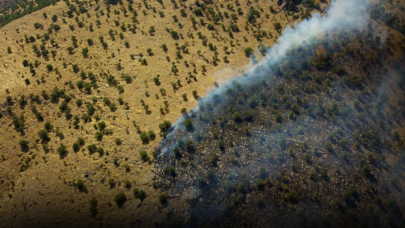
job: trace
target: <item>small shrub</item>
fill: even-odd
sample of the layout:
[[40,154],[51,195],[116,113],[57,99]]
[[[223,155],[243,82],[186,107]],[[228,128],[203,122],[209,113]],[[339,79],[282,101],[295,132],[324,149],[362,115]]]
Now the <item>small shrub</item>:
[[108,183],[111,189],[112,188],[115,186],[115,180],[113,179],[109,179]]
[[95,144],[91,144],[87,146],[87,148],[90,154],[93,154],[95,151],[96,153],[97,147]]
[[154,131],[153,130],[149,130],[148,132],[148,136],[150,140],[154,140],[156,137],[156,135]]
[[252,54],[253,50],[251,47],[248,47],[244,49],[245,54],[246,56],[250,56]]
[[80,150],[80,146],[77,142],[73,144],[73,148],[72,146],[74,152],[78,152]]
[[140,150],[140,155],[142,160],[145,161],[149,160],[149,156],[148,156],[146,151],[142,150],[141,152]]
[[98,130],[95,134],[95,138],[99,141],[101,141],[103,137],[103,133],[99,131]]
[[127,199],[125,194],[121,192],[122,193],[118,193],[114,198],[114,202],[115,201],[118,207],[122,207],[124,203],[125,203]]
[[84,146],[85,142],[85,139],[81,137],[78,137],[77,142],[80,146]]
[[40,139],[44,142],[49,140],[48,132],[46,130],[42,129],[43,130],[38,131],[38,133],[37,133]]
[[204,176],[200,176],[197,178],[197,182],[200,187],[204,187],[202,186],[206,185],[206,180]]
[[361,170],[362,170],[362,172],[366,175],[370,174],[371,173],[371,169],[369,165],[370,164],[364,164]]
[[87,47],[82,49],[82,53],[83,57],[87,57],[88,55],[88,53],[89,51]]
[[264,204],[263,198],[260,196],[256,196],[255,199],[255,203],[256,203],[258,207],[262,207]]
[[192,141],[190,140],[186,140],[185,143],[184,148],[189,152],[193,152],[195,148],[194,149],[194,145]]
[[96,151],[99,155],[103,155],[104,153],[104,149],[102,147],[98,147],[96,150]]
[[46,67],[49,72],[52,71],[53,71],[53,66],[51,64],[47,64],[47,66]]
[[28,141],[23,139],[24,140],[20,140],[19,143],[20,147],[21,145],[21,150],[25,151],[26,150],[28,149]]
[[76,184],[76,186],[79,190],[83,190],[84,188],[84,182],[83,181],[79,179]]
[[66,153],[67,155],[67,150],[65,145],[61,144],[59,148],[58,147],[57,152],[61,158],[65,157]]
[[133,192],[136,199],[137,198],[141,200],[141,201],[145,199],[146,197],[146,192],[145,194],[144,190],[140,189],[142,190],[138,190],[137,188],[134,188]]
[[176,31],[172,30],[171,29],[170,33],[173,39],[178,39],[179,37],[178,33]]
[[127,180],[123,182],[125,183],[124,184],[125,188],[130,189],[132,186],[131,182]]
[[189,131],[191,131],[194,127],[191,119],[189,118],[185,120],[184,123],[185,128]]
[[160,202],[163,204],[164,203],[167,201],[167,196],[164,194],[160,194],[162,195],[158,195],[160,196],[158,197]]
[[164,52],[167,52],[168,50],[167,45],[166,44],[162,44],[161,46]]
[[281,24],[279,22],[275,22],[274,24],[273,22],[273,25],[276,31],[280,33],[282,28]]
[[143,143],[145,143],[149,142],[149,138],[147,133],[145,132],[147,131],[143,131],[142,133],[141,131],[140,137]]

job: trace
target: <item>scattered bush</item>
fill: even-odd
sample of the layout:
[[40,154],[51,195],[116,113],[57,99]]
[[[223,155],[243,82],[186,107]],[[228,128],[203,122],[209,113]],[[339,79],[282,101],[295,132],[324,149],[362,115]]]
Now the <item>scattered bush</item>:
[[133,191],[135,198],[137,198],[141,200],[142,202],[146,197],[146,192],[145,194],[144,190],[140,189],[142,190],[138,190],[137,188],[134,188]]
[[132,186],[131,182],[129,180],[125,180],[124,183],[125,188],[130,189]]
[[371,169],[369,165],[370,164],[364,164],[361,170],[362,170],[362,172],[366,175],[370,174],[371,173]]
[[79,179],[76,184],[76,186],[79,190],[83,190],[84,188],[84,182],[83,181]]
[[246,56],[250,56],[252,54],[253,50],[251,47],[248,47],[244,49],[245,54]]
[[164,194],[160,194],[162,195],[158,195],[160,196],[158,197],[160,202],[163,204],[164,203],[167,201],[167,196]]
[[164,121],[163,123],[159,124],[159,127],[162,132],[166,132],[171,126],[171,122],[169,121]]
[[43,130],[38,131],[38,133],[37,133],[40,139],[44,142],[49,140],[48,132],[46,130],[42,129]]
[[88,55],[88,53],[89,51],[87,47],[82,49],[82,54],[84,58],[85,56],[85,59]]
[[61,144],[59,148],[58,147],[57,152],[61,158],[65,157],[67,153],[67,150],[65,145]]
[[190,131],[194,128],[192,121],[190,118],[186,118],[188,119],[184,120],[184,125],[187,130]]
[[28,143],[30,143],[26,140],[23,139],[19,141],[19,145],[20,145],[22,151],[24,151],[28,150],[29,146],[28,148]]
[[178,39],[179,37],[178,33],[176,31],[172,30],[171,29],[170,33],[173,39]]
[[140,150],[140,154],[142,161],[146,161],[149,160],[149,156],[148,156],[146,151],[142,150],[141,152]]
[[118,193],[114,198],[114,202],[115,201],[118,207],[122,207],[124,203],[125,203],[127,199],[125,194],[121,192],[122,193]]
[[95,151],[96,153],[97,147],[95,144],[91,144],[87,146],[87,148],[89,152],[89,154],[93,154]]
[[156,137],[156,135],[154,131],[150,130],[149,129],[148,134],[149,140],[154,140]]
[[142,133],[141,131],[140,137],[143,143],[145,143],[149,142],[149,138],[147,133],[145,132],[147,131],[143,131]]
[[72,147],[74,152],[78,152],[80,150],[80,146],[77,142],[75,143],[74,143]]
[[109,179],[108,183],[110,187],[111,188],[115,187],[115,183],[116,184],[114,179],[110,178],[112,179]]

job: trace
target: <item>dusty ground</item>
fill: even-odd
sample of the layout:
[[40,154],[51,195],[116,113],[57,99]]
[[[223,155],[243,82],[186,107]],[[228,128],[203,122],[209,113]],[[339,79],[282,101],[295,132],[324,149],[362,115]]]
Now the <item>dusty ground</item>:
[[[3,103],[9,95],[15,103],[11,106],[14,113],[25,116],[25,135],[16,132],[9,116],[2,116],[0,131],[0,219],[2,226],[8,227],[45,224],[63,226],[93,226],[108,225],[112,221],[121,220],[119,225],[128,226],[132,224],[153,225],[152,220],[164,219],[167,213],[156,198],[161,193],[152,187],[153,179],[152,164],[140,161],[139,150],[146,150],[151,158],[153,148],[160,140],[158,124],[166,120],[174,123],[181,115],[180,111],[183,107],[189,110],[197,104],[191,92],[195,90],[199,96],[204,96],[207,90],[214,88],[214,81],[219,83],[245,70],[249,60],[244,53],[245,47],[252,47],[258,60],[261,54],[256,49],[258,44],[272,45],[278,36],[272,23],[280,22],[283,28],[287,23],[293,24],[296,19],[279,9],[274,1],[250,2],[242,0],[239,6],[232,2],[223,2],[223,7],[217,3],[213,5],[223,12],[234,13],[227,9],[226,4],[234,5],[235,11],[240,6],[243,14],[238,16],[237,22],[240,32],[234,32],[233,47],[230,43],[230,37],[219,25],[230,26],[232,18],[225,18],[215,25],[215,31],[208,30],[206,25],[213,22],[204,17],[205,26],[201,26],[199,18],[194,15],[197,21],[197,30],[193,30],[190,18],[193,13],[189,6],[194,7],[194,2],[183,2],[187,17],[181,17],[179,10],[182,6],[178,4],[179,9],[174,9],[172,1],[163,1],[163,6],[156,2],[147,2],[150,7],[146,10],[143,2],[135,1],[132,6],[137,12],[138,23],[133,23],[126,1],[125,5],[129,16],[125,17],[120,5],[112,6],[108,19],[106,6],[101,3],[97,12],[94,0],[83,6],[89,11],[76,17],[85,24],[81,29],[75,21],[76,14],[71,19],[62,15],[69,10],[65,2],[58,3],[13,22],[0,29],[0,99]],[[41,96],[43,89],[50,95],[54,87],[62,88],[74,98],[69,104],[72,115],[80,115],[86,112],[85,105],[78,107],[73,102],[79,98],[85,102],[94,97],[98,98],[96,115],[107,124],[107,129],[112,129],[113,135],[104,136],[102,141],[96,141],[94,135],[96,131],[93,126],[97,121],[86,123],[80,120],[80,129],[73,129],[72,120],[67,120],[58,108],[62,101],[56,104],[47,100],[35,105],[45,120],[39,123],[31,111],[32,103],[28,97],[32,94]],[[32,45],[41,46],[40,40],[27,44],[23,36],[42,36],[51,24],[53,14],[58,16],[56,23],[62,28],[49,34],[59,45],[54,48],[47,40],[45,46],[48,51],[56,50],[55,59],[49,54],[49,60],[35,56]],[[80,73],[73,73],[72,64],[77,64],[81,70],[96,74],[98,88],[88,94],[64,83],[71,81],[75,85],[80,78]],[[49,153],[44,151],[37,135],[38,130],[43,129],[44,122],[49,122],[65,134],[63,139],[56,138],[55,131],[50,132]],[[157,133],[156,139],[147,144],[142,144],[133,121],[144,131],[152,130]],[[132,182],[132,188],[144,189],[148,197],[143,202],[133,197],[132,190],[127,190],[122,183],[125,179]],[[219,61],[217,67],[212,64],[213,53],[198,37],[197,32],[201,32],[217,49]],[[250,5],[261,10],[255,27],[246,22]],[[126,92],[119,94],[117,89],[107,84],[104,75],[114,75]],[[118,192],[125,192],[128,200],[120,210],[112,200]],[[95,153],[90,155],[85,147],[93,142],[107,152],[102,157]],[[78,136],[86,139],[86,145],[77,153],[73,152],[72,146]],[[22,63],[25,58],[31,63],[39,61],[35,77]],[[97,214],[93,219],[89,209],[92,196],[98,199]],[[115,23],[115,19],[121,24],[137,26],[135,35],[127,29],[124,33]],[[62,159],[55,153],[61,143],[68,147],[68,155]],[[182,59],[176,59],[176,43],[187,46],[188,53],[181,53]],[[72,55],[68,54],[67,47],[72,46],[71,36],[76,36],[79,44]],[[105,96],[118,105],[114,113],[102,102]],[[253,30],[264,30],[269,34],[260,41],[254,37]],[[87,192],[80,192],[73,184],[79,179],[83,179]],[[23,152],[18,144],[21,139],[29,140],[29,152]],[[174,40],[164,28],[173,29],[184,37]],[[24,95],[29,103],[21,108],[16,102]],[[223,62],[224,46],[229,46],[228,63]],[[160,112],[165,100],[169,103],[169,110],[165,115]],[[118,96],[128,103],[129,111],[118,104]],[[98,39],[101,34],[109,48],[104,50]],[[180,89],[173,90],[171,83],[181,79]],[[19,171],[28,157],[33,159],[27,163],[28,169],[23,172]],[[139,53],[143,54],[148,64],[143,66],[139,61]],[[126,83],[121,76],[129,74],[133,79],[131,83]],[[80,51],[87,46],[89,50],[88,57],[84,58]],[[142,98],[149,107],[150,113],[146,113],[141,104]],[[176,77],[171,71],[173,61],[179,70]],[[168,202],[184,208],[183,203],[174,199]],[[112,178],[118,184],[111,189],[108,182]],[[153,78],[159,74],[160,86],[155,85]],[[45,29],[34,29],[34,23],[41,23]],[[187,83],[188,71],[196,78]],[[47,72],[46,64],[52,64],[54,71]],[[182,28],[174,22],[173,15],[177,16]],[[122,145],[115,145],[115,138],[122,139]],[[148,32],[152,25],[156,30],[153,36]],[[94,40],[93,47],[87,44],[88,37]],[[166,54],[161,47],[165,43],[169,49]],[[109,35],[109,29],[113,30],[115,41]],[[164,97],[160,92],[161,88],[167,89]],[[153,55],[148,55],[147,48],[152,48]],[[130,171],[125,172],[124,165],[129,165]],[[113,164],[114,157],[118,158],[118,165]],[[276,12],[270,12],[269,6],[273,6]],[[202,65],[206,65],[206,72],[202,72]],[[69,25],[74,25],[74,31],[69,30]],[[25,79],[30,79],[30,84],[26,86]],[[42,18],[45,11],[48,15],[47,19]],[[187,100],[183,100],[182,94],[187,94]],[[159,11],[164,12],[164,17],[159,16]],[[118,62],[123,67],[117,71]],[[131,54],[135,55],[135,60],[130,59]],[[88,27],[93,24],[93,33]],[[187,33],[192,33],[194,38],[189,37]],[[118,37],[122,31],[124,38]],[[127,40],[129,48],[124,47]],[[204,56],[210,63],[204,62]],[[120,14],[113,14],[116,9]],[[102,25],[97,26],[98,19]],[[150,96],[145,95],[146,90]]]

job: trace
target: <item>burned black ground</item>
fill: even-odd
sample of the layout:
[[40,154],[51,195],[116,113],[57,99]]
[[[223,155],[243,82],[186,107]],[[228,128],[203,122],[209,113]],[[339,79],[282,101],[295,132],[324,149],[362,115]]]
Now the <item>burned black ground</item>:
[[[288,227],[305,226],[336,227],[359,226],[379,227],[404,225],[403,212],[404,208],[402,166],[404,159],[403,142],[392,127],[403,122],[404,112],[393,112],[388,102],[387,80],[392,77],[388,72],[389,65],[383,64],[388,49],[380,48],[380,39],[369,32],[360,31],[341,35],[328,35],[313,46],[298,48],[290,54],[287,60],[273,67],[271,72],[255,69],[256,74],[247,77],[256,82],[251,85],[242,85],[236,80],[225,85],[209,101],[202,99],[198,108],[186,116],[157,148],[156,171],[162,175],[156,186],[171,192],[171,197],[183,197],[191,204],[193,218],[185,224],[191,226],[261,226]],[[180,224],[174,213],[171,219],[172,224]],[[387,158],[393,158],[396,162],[388,162]],[[400,70],[401,66],[396,64],[396,69]]]

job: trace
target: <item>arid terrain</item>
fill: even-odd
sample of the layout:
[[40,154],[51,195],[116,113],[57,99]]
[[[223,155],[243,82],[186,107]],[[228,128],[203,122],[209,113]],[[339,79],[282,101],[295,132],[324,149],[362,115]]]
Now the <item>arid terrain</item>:
[[[403,197],[404,117],[404,28],[403,1],[375,1],[358,16],[371,14],[363,28],[340,32],[342,27],[316,37],[316,44],[298,43],[287,56],[288,61],[276,64],[281,71],[258,71],[257,63],[266,62],[273,46],[282,40],[284,30],[295,31],[297,24],[315,13],[326,15],[331,1],[300,1],[290,0],[254,1],[246,0],[224,1],[125,1],[47,1],[37,0],[18,3],[0,10],[0,223],[2,227],[105,227],[229,226],[353,226],[403,226],[404,201]],[[239,85],[228,81],[249,72],[257,73]],[[213,94],[224,89],[218,102]],[[368,220],[381,213],[380,222]],[[378,142],[373,142],[374,133],[378,135]],[[192,120],[191,128],[187,127],[186,121]],[[231,170],[235,170],[236,177],[230,177]]]

